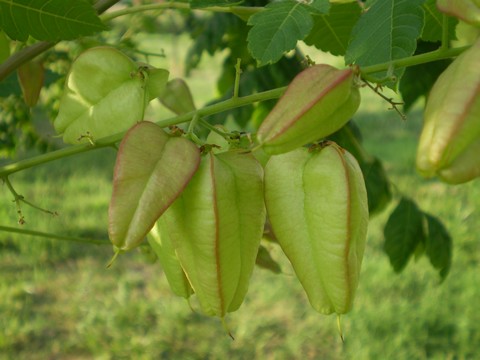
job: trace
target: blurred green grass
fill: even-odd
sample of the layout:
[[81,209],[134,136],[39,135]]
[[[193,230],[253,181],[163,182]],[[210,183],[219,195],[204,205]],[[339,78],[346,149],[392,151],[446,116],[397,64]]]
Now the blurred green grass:
[[[414,171],[415,146],[421,123],[420,113],[417,109],[404,122],[379,98],[364,90],[362,107],[357,119],[367,149],[382,160],[394,185],[394,193],[414,198],[422,209],[442,218],[454,239],[454,257],[452,271],[443,285],[425,258],[410,262],[405,271],[398,275],[393,272],[383,251],[382,229],[395,203],[371,221],[363,268],[354,310],[342,318],[345,343],[339,337],[334,316],[322,316],[312,310],[289,264],[276,245],[271,245],[273,255],[282,266],[284,273],[278,276],[256,267],[246,300],[241,309],[227,317],[227,323],[235,337],[233,342],[227,335],[218,319],[206,317],[191,311],[185,300],[172,296],[158,263],[152,263],[138,250],[121,256],[111,269],[104,268],[113,253],[110,246],[85,245],[6,233],[0,233],[0,359],[359,359],[474,359],[480,357],[480,325],[478,271],[480,260],[479,223],[480,192],[477,181],[455,187],[421,179]],[[37,205],[60,213],[59,217],[52,217],[24,206],[25,228],[106,240],[107,212],[115,152],[109,148],[47,164],[10,176],[17,191]],[[214,94],[215,64],[219,65],[219,59],[206,58],[195,75],[195,81],[190,81],[198,104],[202,104]],[[11,194],[4,185],[0,189],[0,213],[2,225],[15,226],[17,217]],[[178,47],[179,57],[184,56],[184,47]],[[193,298],[192,308],[200,309]],[[161,116],[153,110],[152,117]]]

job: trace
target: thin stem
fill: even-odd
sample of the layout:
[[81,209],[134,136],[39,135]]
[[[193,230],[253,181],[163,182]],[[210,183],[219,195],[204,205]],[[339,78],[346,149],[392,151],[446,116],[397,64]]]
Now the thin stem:
[[187,132],[187,136],[191,136],[194,132],[194,130],[197,124],[200,119],[200,118],[197,112],[193,117],[189,124]]
[[439,49],[431,52],[417,55],[387,62],[379,64],[368,66],[361,68],[361,74],[371,74],[379,72],[388,70],[392,65],[396,68],[408,67],[443,59],[454,57],[458,55],[470,47],[465,45],[465,47],[453,48],[446,50]]
[[449,20],[447,15],[445,14],[443,14],[442,19],[442,40],[440,49],[443,51],[449,50],[448,49],[450,44],[449,43]]
[[[190,10],[191,8],[188,3],[176,2],[164,2],[166,3],[149,4],[130,7],[110,12],[111,13],[106,14],[101,17],[103,21],[109,21],[115,18],[136,13],[150,11],[171,9],[184,10]],[[240,12],[244,15],[250,14],[250,15],[263,10],[263,7],[237,7],[239,6],[227,7],[213,6],[211,7],[197,8],[193,10],[198,10],[214,12],[229,13],[233,13]]]
[[201,121],[199,121],[201,125],[214,132],[227,139],[233,136],[235,135],[233,133],[221,131],[218,127],[212,125],[206,121],[202,119],[199,120]]
[[242,73],[241,66],[241,60],[242,59],[238,58],[236,63],[235,70],[235,80],[234,85],[233,98],[238,98],[239,94],[239,88],[241,73]]
[[57,216],[58,216],[58,213],[40,207],[26,200],[24,196],[17,193],[10,181],[8,177],[5,177],[4,180],[8,188],[14,197],[14,201],[16,202],[17,209],[17,213],[19,217],[19,224],[24,224],[25,220],[22,212],[20,203],[22,202],[26,204],[35,209],[50,215]]
[[37,231],[24,229],[20,229],[12,227],[2,226],[0,224],[0,231],[12,233],[19,233],[19,234],[35,236],[59,240],[75,242],[83,243],[87,244],[106,245],[112,245],[109,241],[102,240],[90,239],[75,237],[50,233],[41,232]]
[[[96,140],[94,147],[90,144],[84,144],[76,145],[16,162],[0,167],[0,177],[3,178],[13,173],[49,162],[88,151],[112,146],[123,138],[125,132],[121,132],[107,137]],[[256,102],[279,98],[287,87],[282,87],[271,90],[234,99],[231,99],[208,106],[199,110],[190,112],[182,115],[158,121],[157,124],[162,127],[166,127],[186,122],[192,119],[196,113],[201,117],[208,116],[234,108],[250,104]]]
[[18,222],[21,226],[25,224],[25,219],[21,209],[21,206],[20,201],[24,198],[16,192],[8,178],[7,176],[5,179],[4,177],[4,181],[7,186],[9,190],[13,195],[14,197],[14,201],[16,204],[18,218]]

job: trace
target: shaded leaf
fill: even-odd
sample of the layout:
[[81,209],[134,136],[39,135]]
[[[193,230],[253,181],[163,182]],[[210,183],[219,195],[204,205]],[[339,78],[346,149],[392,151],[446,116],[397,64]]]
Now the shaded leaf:
[[[443,14],[439,11],[436,5],[436,0],[427,0],[423,6],[425,13],[425,24],[422,32],[421,39],[425,41],[434,42],[441,41],[442,39]],[[452,17],[453,18],[449,18],[448,27],[449,39],[455,39],[455,28],[458,21],[457,19]]]
[[[345,60],[348,65],[354,63],[361,66],[373,65],[411,56],[414,52],[416,47],[416,41],[420,36],[424,23],[424,12],[422,8],[423,0],[382,0],[374,3],[367,12],[363,13],[352,32],[353,36],[346,53]],[[387,76],[387,71],[371,74],[373,78],[382,79]],[[394,69],[394,75],[400,80],[405,68]],[[394,87],[391,82],[389,86]]]
[[101,21],[92,5],[85,1],[75,0],[50,0],[46,1],[30,0],[0,0],[0,26],[11,39],[25,42],[31,36],[38,40],[52,41],[67,40],[72,40],[81,36],[91,35],[107,28]]
[[277,274],[282,272],[280,265],[272,258],[267,248],[262,245],[260,245],[258,251],[256,259],[256,265],[264,269],[272,271],[272,272]]
[[304,2],[308,9],[314,13],[321,14],[325,14],[329,12],[331,4],[330,4],[329,0],[314,0],[310,2]]
[[248,48],[253,57],[258,61],[259,65],[263,65],[276,62],[282,57],[284,53],[291,50],[295,47],[298,40],[303,40],[311,30],[313,25],[313,21],[308,9],[306,6],[296,1],[287,0],[285,1],[271,3],[265,7],[265,10],[255,14],[249,18],[248,24],[253,26],[247,36]]
[[4,32],[0,30],[0,63],[3,63],[10,55],[10,41],[7,37]]
[[445,279],[449,272],[452,260],[452,238],[440,220],[426,213],[427,225],[427,233],[425,251],[433,267],[438,270],[442,281]]
[[385,236],[384,250],[388,256],[391,264],[396,272],[401,272],[404,268],[415,251],[419,243],[425,241],[425,236],[423,224],[424,220],[424,214],[418,208],[414,202],[406,198],[402,198],[397,206],[390,216],[384,228],[384,238]]
[[392,199],[392,195],[389,180],[381,162],[378,158],[375,158],[371,161],[365,162],[361,162],[360,165],[365,181],[367,191],[369,212],[370,216],[378,213],[385,209],[385,208]]
[[115,166],[112,196],[109,209],[109,233],[110,239],[115,246],[122,250],[128,250],[138,245],[152,228],[157,220],[181,193],[195,173],[200,163],[200,153],[198,148],[186,138],[169,136],[156,124],[149,122],[140,122],[128,131],[120,145]]
[[310,34],[306,37],[305,42],[308,45],[313,45],[320,50],[332,53],[334,55],[345,55],[347,47],[353,27],[360,17],[361,9],[356,2],[343,4],[332,4],[328,14],[316,16],[313,17],[314,24]]

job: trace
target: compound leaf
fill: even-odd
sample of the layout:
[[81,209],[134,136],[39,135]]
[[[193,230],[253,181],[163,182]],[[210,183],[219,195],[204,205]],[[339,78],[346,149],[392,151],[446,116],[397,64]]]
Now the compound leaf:
[[346,51],[353,27],[360,17],[361,9],[355,1],[354,3],[338,4],[331,4],[330,13],[313,17],[314,24],[312,30],[305,40],[306,45],[313,45],[323,51],[329,52],[334,55],[345,55]]
[[[416,40],[420,37],[424,24],[424,11],[422,7],[424,0],[382,0],[374,3],[360,18],[353,30],[353,37],[347,49],[345,59],[347,64],[355,63],[361,66],[365,66],[388,62],[398,59],[408,57],[414,53],[416,46]],[[405,68],[394,69],[394,74],[397,79],[401,78]],[[378,79],[387,77],[387,72],[380,72],[371,75]],[[391,83],[387,85],[392,87]]]
[[390,216],[384,228],[384,238],[385,236],[384,250],[387,254],[393,267],[396,272],[401,272],[404,268],[420,243],[424,242],[425,236],[423,224],[424,222],[424,214],[418,208],[414,202],[406,198],[402,198],[397,206]]
[[311,30],[313,25],[313,21],[307,6],[295,1],[288,0],[286,1],[271,3],[265,7],[265,10],[252,15],[249,19],[248,24],[253,26],[250,30],[247,38],[248,44],[248,48],[253,57],[258,61],[259,65],[264,65],[277,62],[282,57],[285,52],[294,49],[298,40],[303,40]]

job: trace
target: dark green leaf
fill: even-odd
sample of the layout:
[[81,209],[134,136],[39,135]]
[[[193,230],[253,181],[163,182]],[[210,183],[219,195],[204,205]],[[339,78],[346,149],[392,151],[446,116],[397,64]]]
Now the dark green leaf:
[[[426,1],[423,7],[425,12],[425,25],[422,32],[421,39],[425,41],[436,42],[442,40],[442,32],[443,14],[437,9],[436,4],[436,0],[426,0]],[[457,19],[452,17],[453,18],[449,18],[448,26],[449,30],[449,39],[455,39],[455,28],[458,21]]]
[[313,45],[323,51],[332,53],[334,55],[345,55],[348,43],[353,27],[360,17],[361,9],[357,2],[342,4],[332,4],[330,11],[327,15],[313,16],[314,24],[312,30],[305,40],[306,45]]
[[0,82],[0,97],[7,97],[12,94],[16,95],[20,95],[22,94],[19,82],[16,73],[12,73],[4,80]]
[[225,7],[234,6],[242,3],[243,1],[244,0],[237,1],[239,0],[189,0],[190,6],[192,9],[197,8],[203,8],[215,6]]
[[414,202],[406,198],[402,198],[400,202],[390,216],[384,228],[384,238],[385,236],[384,250],[388,256],[391,264],[396,272],[402,271],[415,251],[419,243],[425,241],[424,224],[424,214],[418,208]]
[[[404,105],[404,110],[407,111],[410,109],[417,99],[427,95],[438,77],[448,66],[452,61],[448,59],[418,65],[407,68],[400,82],[399,89],[403,99]],[[416,54],[424,53],[436,50],[440,45],[440,43],[434,43],[419,41],[418,44]]]
[[[374,3],[361,17],[353,29],[353,36],[346,53],[345,60],[347,64],[355,63],[361,66],[375,65],[410,56],[415,52],[416,42],[420,35],[424,24],[424,12],[422,8],[424,0],[382,0]],[[373,78],[382,79],[387,76],[387,71],[372,74]],[[405,68],[394,69],[394,74],[397,79],[401,78]],[[394,87],[394,83],[387,83],[389,87]]]
[[452,258],[452,238],[439,219],[428,214],[426,214],[428,228],[426,240],[426,253],[432,265],[435,269],[439,270],[439,274],[442,280],[444,280],[448,274],[451,266]]
[[312,11],[317,14],[325,14],[329,12],[331,4],[330,4],[329,0],[314,0],[310,3],[305,3],[305,4],[311,12]]
[[249,32],[247,38],[249,51],[260,65],[264,65],[277,62],[282,57],[284,53],[295,48],[298,40],[302,40],[308,35],[314,23],[307,7],[296,1],[288,0],[286,1],[271,3],[265,7],[265,10],[255,14],[249,18],[248,24],[253,26]]
[[262,245],[260,245],[259,249],[257,254],[256,263],[257,266],[271,271],[276,274],[281,273],[281,268],[279,264],[272,258],[267,248]]
[[81,0],[46,0],[42,1],[36,0],[0,0],[0,26],[11,39],[25,42],[31,36],[36,39],[48,41],[71,40],[81,36],[90,35],[106,29],[106,27],[97,15],[95,9],[88,2]]
[[3,63],[10,55],[10,41],[6,36],[4,32],[0,30],[0,63]]
[[380,160],[375,158],[371,161],[365,162],[361,162],[360,166],[364,176],[367,191],[369,212],[371,216],[382,211],[391,200],[392,196],[390,187],[390,183],[387,177],[386,173]]

